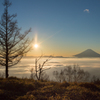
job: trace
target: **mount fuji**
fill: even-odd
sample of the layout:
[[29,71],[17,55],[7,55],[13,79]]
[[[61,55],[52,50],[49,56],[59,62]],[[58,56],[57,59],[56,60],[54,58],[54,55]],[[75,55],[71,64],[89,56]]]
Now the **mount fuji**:
[[74,55],[74,57],[100,57],[100,54],[97,53],[91,49],[88,49],[78,54]]

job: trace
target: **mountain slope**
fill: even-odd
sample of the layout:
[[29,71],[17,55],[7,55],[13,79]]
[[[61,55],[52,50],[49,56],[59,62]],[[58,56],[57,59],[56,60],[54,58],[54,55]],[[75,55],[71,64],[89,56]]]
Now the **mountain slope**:
[[77,57],[100,57],[100,54],[96,53],[96,52],[90,49],[85,50],[87,51],[83,51],[83,52],[73,56]]

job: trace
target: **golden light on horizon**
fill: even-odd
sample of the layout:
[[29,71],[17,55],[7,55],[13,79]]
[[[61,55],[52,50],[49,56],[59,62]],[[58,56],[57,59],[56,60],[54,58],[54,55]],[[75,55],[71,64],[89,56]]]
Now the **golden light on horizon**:
[[38,48],[38,44],[35,44],[34,47],[37,48]]

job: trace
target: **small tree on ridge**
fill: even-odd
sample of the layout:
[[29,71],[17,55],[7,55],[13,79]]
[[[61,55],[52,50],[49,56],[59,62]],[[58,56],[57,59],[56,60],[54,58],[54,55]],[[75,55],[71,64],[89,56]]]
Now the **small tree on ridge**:
[[48,56],[50,57],[45,59],[47,60],[45,60],[41,63],[39,63],[39,59],[40,61],[43,57],[43,55],[39,56],[41,57],[35,59],[35,63],[34,67],[30,70],[31,74],[31,78],[30,76],[31,79],[44,80],[49,80],[49,76],[45,73],[45,70],[49,70],[51,68],[49,67],[50,68],[45,68],[45,64],[49,61],[52,56]]

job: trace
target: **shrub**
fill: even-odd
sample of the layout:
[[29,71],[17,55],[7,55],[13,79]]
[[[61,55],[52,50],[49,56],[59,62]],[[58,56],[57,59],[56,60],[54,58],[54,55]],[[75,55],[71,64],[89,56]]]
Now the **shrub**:
[[100,90],[95,84],[91,83],[82,83],[78,86],[84,87],[91,90],[92,91],[100,91]]
[[21,96],[16,99],[17,100],[36,100],[34,96],[32,95],[23,95],[25,96]]
[[65,98],[71,98],[68,100],[100,100],[100,93],[99,92],[95,92],[90,90],[83,87],[75,86],[71,86],[70,88],[70,85],[67,89],[66,93],[64,94],[65,96]]

